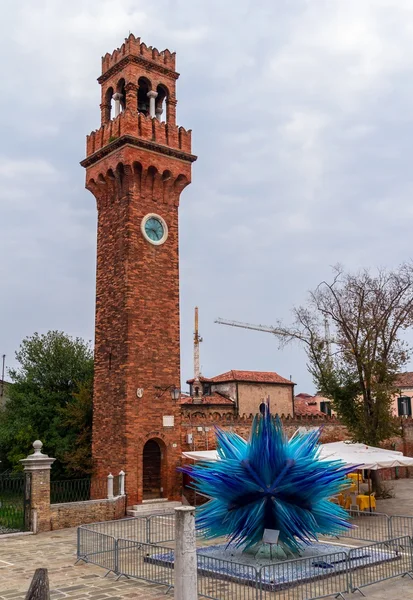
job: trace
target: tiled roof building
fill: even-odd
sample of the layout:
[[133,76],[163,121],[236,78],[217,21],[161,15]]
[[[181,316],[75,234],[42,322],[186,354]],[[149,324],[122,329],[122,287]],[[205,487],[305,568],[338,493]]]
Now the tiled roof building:
[[200,375],[187,381],[190,386],[189,398],[185,397],[181,399],[181,405],[186,408],[202,405],[204,407],[221,406],[226,413],[229,409],[235,415],[252,414],[258,413],[261,402],[269,400],[272,413],[285,414],[293,414],[293,397],[294,383],[275,372],[247,371],[242,370],[231,370],[216,376],[208,378]]

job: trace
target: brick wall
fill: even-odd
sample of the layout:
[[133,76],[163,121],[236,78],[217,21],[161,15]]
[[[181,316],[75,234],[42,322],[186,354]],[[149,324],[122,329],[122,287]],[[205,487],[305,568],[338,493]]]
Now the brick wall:
[[[128,473],[127,487],[130,504],[143,500],[143,447],[148,440],[154,439],[161,449],[162,495],[171,499],[180,499],[181,479],[176,469],[180,462],[180,405],[171,399],[169,388],[180,386],[178,209],[181,191],[190,183],[192,162],[190,133],[175,126],[175,81],[178,75],[174,70],[174,58],[171,53],[149,48],[130,35],[128,40],[118,49],[104,57],[99,82],[102,86],[102,127],[87,138],[87,158],[80,163],[87,169],[86,186],[96,198],[98,214],[94,400],[92,452],[96,476],[103,477],[111,470],[123,470]],[[166,125],[137,113],[137,83],[144,75],[153,91],[161,84],[168,89]],[[141,226],[144,216],[153,213],[158,214],[168,225],[168,237],[163,245],[153,246],[142,235]],[[125,81],[126,109],[114,120],[108,122],[107,91],[117,89],[120,79]],[[165,426],[163,416],[174,417],[174,427]],[[143,389],[143,394],[137,397],[137,389]]]
[[31,479],[31,499],[32,515],[31,520],[33,529],[38,533],[50,530],[50,470],[38,470],[30,473]]
[[[249,438],[253,415],[244,415],[238,418],[230,413],[222,414],[200,410],[194,414],[187,413],[182,417],[181,441],[182,451],[199,451],[216,448],[214,426],[216,425],[224,429],[230,429],[242,437]],[[299,427],[313,428],[323,426],[321,438],[322,443],[326,443],[343,440],[350,439],[347,429],[337,418],[327,417],[302,418],[298,417],[286,417],[282,419],[284,427],[288,435],[292,435]],[[187,439],[188,434],[192,434],[192,444],[188,444]],[[413,422],[411,428],[413,443]]]
[[82,525],[82,524],[119,519],[125,516],[126,512],[126,496],[120,496],[111,500],[107,499],[68,503],[56,504],[50,506],[50,529],[55,530]]

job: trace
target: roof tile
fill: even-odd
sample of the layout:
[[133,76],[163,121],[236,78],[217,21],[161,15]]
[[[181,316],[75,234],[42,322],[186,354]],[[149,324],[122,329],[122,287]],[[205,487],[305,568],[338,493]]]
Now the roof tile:
[[396,387],[413,387],[413,372],[405,372],[403,373],[399,373],[396,378],[395,383]]
[[295,384],[291,381],[284,378],[275,372],[244,371],[238,370],[232,370],[212,378],[209,380],[213,383],[232,381],[244,382],[261,383],[273,383],[293,385]]
[[214,392],[213,394],[196,398],[196,402],[194,402],[194,398],[189,396],[185,396],[181,397],[180,402],[181,405],[210,405],[227,405],[234,406],[235,404],[233,400],[224,395],[217,392]]

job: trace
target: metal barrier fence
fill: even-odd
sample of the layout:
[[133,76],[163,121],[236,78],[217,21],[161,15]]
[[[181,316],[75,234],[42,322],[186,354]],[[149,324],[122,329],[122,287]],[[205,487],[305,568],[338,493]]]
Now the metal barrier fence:
[[390,516],[390,530],[391,534],[390,537],[398,537],[409,536],[413,537],[413,517],[409,516]]
[[[256,568],[252,566],[235,563],[225,560],[199,554],[197,554],[198,588],[198,595],[213,600],[254,600],[260,598],[259,574]],[[237,576],[231,575],[234,571],[236,568]]]
[[[169,542],[175,540],[175,528],[174,513],[164,513],[147,516],[133,517],[116,521],[97,523],[88,526],[98,531],[126,539],[153,544]],[[413,535],[413,517],[390,517],[381,513],[366,513],[355,511],[350,515],[354,528],[343,532],[339,537],[371,542],[385,541],[393,537],[400,537],[406,535]],[[197,536],[202,536],[202,531],[197,531]]]
[[[279,600],[313,600],[330,596],[338,596],[390,578],[413,574],[413,547],[410,535],[353,548],[348,551],[329,553],[320,556],[283,561],[265,566],[258,570],[253,566],[211,557],[201,551],[197,554],[198,574],[198,592],[200,596],[216,600],[271,600],[275,597]],[[78,539],[77,558],[103,567],[119,576],[131,577],[170,587],[174,586],[174,548],[146,542],[146,540],[171,536],[171,515],[153,515],[149,517],[133,518],[78,527]]]
[[349,511],[350,521],[354,528],[345,530],[337,537],[341,537],[365,541],[378,542],[387,540],[392,537],[391,525],[390,524],[391,518],[387,515],[383,513],[355,511]]
[[173,560],[168,560],[173,553],[170,548],[124,539],[117,539],[117,574],[135,578],[167,586],[172,589],[174,582],[174,577]]
[[117,539],[112,536],[88,529],[84,527],[79,527],[77,541],[77,558],[86,562],[90,562],[107,570],[117,573],[116,560],[116,551]]
[[[394,577],[410,575],[413,571],[412,538],[405,536],[363,547],[359,549],[351,550],[348,555],[350,589],[353,592],[363,587],[389,579]],[[368,565],[364,564],[361,568],[357,568],[361,563],[360,551],[369,554]]]
[[344,551],[315,557],[286,561],[262,567],[259,572],[260,590],[260,600],[273,600],[275,594],[278,600],[303,600],[328,597],[332,595],[336,597],[349,592],[349,580],[347,555]]

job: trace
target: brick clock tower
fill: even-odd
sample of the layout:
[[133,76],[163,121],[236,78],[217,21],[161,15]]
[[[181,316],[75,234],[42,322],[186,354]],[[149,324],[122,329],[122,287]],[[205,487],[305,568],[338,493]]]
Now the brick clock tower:
[[120,48],[102,58],[102,73],[98,80],[102,90],[101,127],[87,136],[87,156],[81,163],[86,169],[86,188],[96,197],[98,217],[93,436],[92,449],[96,477],[125,470],[129,503],[141,502],[145,498],[181,499],[180,475],[175,471],[181,460],[179,387],[180,374],[178,209],[181,191],[191,182],[191,164],[196,158],[191,152],[191,132],[176,126],[176,81],[179,76],[175,69],[175,54],[149,47],[131,34]]

